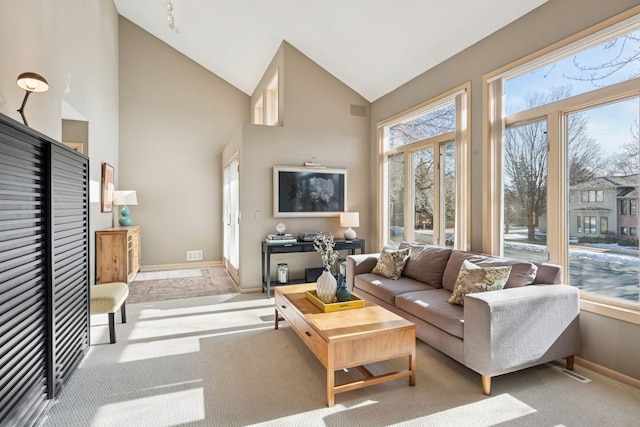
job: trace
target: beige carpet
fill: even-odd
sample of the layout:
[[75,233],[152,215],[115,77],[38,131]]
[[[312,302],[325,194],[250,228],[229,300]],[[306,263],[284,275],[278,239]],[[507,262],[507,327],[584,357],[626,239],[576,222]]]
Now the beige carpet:
[[[256,293],[169,300],[129,305],[127,325],[117,324],[118,343],[109,345],[106,316],[92,316],[91,341],[93,345],[88,356],[70,380],[42,425],[46,427],[127,426],[384,426],[390,425],[441,426],[635,426],[640,418],[640,390],[613,381],[578,366],[575,371],[592,381],[583,383],[561,373],[558,365],[545,365],[494,378],[491,397],[481,394],[480,376],[419,341],[417,347],[417,385],[409,388],[407,378],[337,395],[335,407],[326,407],[324,368],[285,323],[278,331],[273,329],[273,300]],[[371,366],[373,372],[389,368],[388,363]],[[353,374],[341,372],[338,381]]]
[[191,268],[150,271],[139,272],[129,286],[129,295],[127,299],[128,304],[143,302],[158,301],[173,299],[186,298],[237,293],[238,289],[225,268],[220,266],[213,267]]

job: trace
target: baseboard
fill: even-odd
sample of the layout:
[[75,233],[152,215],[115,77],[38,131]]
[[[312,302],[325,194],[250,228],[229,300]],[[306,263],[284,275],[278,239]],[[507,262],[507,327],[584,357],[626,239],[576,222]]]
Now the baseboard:
[[193,268],[206,267],[223,266],[222,261],[204,261],[200,262],[194,262],[174,264],[151,265],[147,265],[141,266],[140,272],[148,271],[167,270],[172,269]]
[[244,294],[249,293],[254,293],[262,291],[260,287],[254,288],[245,288],[239,287],[239,292]]
[[611,369],[587,360],[576,356],[575,359],[575,363],[585,368],[612,379],[630,386],[640,389],[640,380],[618,372]]

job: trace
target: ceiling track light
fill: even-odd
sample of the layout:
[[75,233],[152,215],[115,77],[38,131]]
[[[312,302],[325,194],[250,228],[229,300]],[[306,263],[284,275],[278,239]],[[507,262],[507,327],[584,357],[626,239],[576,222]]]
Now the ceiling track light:
[[169,0],[165,5],[168,12],[167,13],[166,20],[168,23],[170,29],[175,32],[178,33],[179,31],[175,25],[174,17],[173,10],[174,12],[174,7],[171,1]]

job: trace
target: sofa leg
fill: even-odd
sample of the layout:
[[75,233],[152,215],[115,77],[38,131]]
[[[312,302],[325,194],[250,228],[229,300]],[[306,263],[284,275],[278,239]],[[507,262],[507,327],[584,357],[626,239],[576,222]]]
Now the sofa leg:
[[571,371],[575,370],[574,369],[575,355],[571,355],[571,356],[566,357],[567,369]]
[[491,381],[491,377],[482,375],[482,385],[483,393],[488,396],[490,395]]

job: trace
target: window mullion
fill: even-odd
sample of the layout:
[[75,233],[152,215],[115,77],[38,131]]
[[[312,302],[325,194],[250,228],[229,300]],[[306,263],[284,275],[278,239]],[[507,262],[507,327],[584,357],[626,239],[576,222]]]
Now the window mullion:
[[415,195],[414,186],[415,188],[415,182],[413,162],[411,151],[407,150],[404,153],[405,176],[404,195],[404,239],[408,242],[412,242],[415,240],[413,231],[415,203],[414,201]]
[[[549,149],[548,158],[547,191],[547,235],[555,237],[547,240],[548,260],[553,263],[568,266],[568,249],[567,244],[569,237],[567,225],[567,216],[562,212],[567,212],[568,196],[568,175],[567,145],[565,142],[566,116],[556,111],[547,114],[547,141]],[[563,270],[564,276],[563,280],[566,284],[568,277],[568,267]]]
[[502,255],[503,239],[504,206],[503,195],[503,152],[505,125],[503,108],[504,79],[499,79],[494,81],[489,85],[489,89],[491,102],[489,106],[489,128],[484,153],[484,162],[486,166],[483,177],[484,194],[483,199],[484,232],[483,239],[483,252],[496,255]]
[[454,247],[461,250],[470,250],[469,237],[469,231],[471,227],[469,206],[471,197],[470,190],[471,187],[469,171],[463,165],[468,165],[468,154],[469,146],[467,114],[467,109],[470,108],[468,101],[470,95],[466,91],[456,96],[456,126],[454,142],[455,150],[455,178],[456,182],[455,201],[455,230],[454,234],[455,238]]
[[436,144],[433,146],[434,154],[434,185],[433,208],[433,244],[437,246],[442,246],[442,241],[444,234],[442,229],[442,225],[444,222],[444,213],[441,207],[441,199],[443,194],[441,181],[442,167],[442,155],[441,144]]

